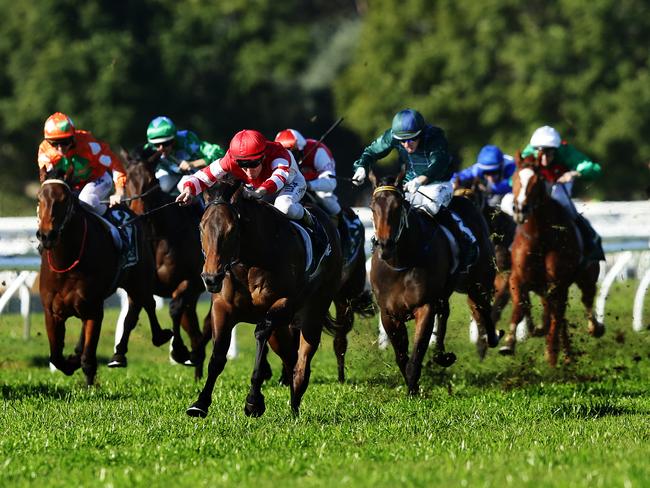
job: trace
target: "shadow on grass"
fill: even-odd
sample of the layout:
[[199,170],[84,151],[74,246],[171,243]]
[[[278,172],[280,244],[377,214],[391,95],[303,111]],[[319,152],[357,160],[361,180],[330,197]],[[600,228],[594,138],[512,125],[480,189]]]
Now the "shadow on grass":
[[[49,356],[33,356],[29,358],[28,365],[32,367],[41,368],[49,368]],[[108,363],[108,357],[104,356],[97,356],[98,367],[100,368]]]
[[71,392],[70,388],[46,383],[29,384],[23,383],[24,384],[6,385],[0,386],[0,390],[2,395],[2,399],[7,400],[19,400],[29,398],[41,397],[55,399],[63,399],[70,396]]

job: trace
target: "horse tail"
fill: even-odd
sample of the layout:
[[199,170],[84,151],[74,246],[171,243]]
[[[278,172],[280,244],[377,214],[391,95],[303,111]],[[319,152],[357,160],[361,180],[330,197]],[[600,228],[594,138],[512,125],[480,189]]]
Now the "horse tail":
[[361,294],[353,298],[349,301],[350,306],[353,312],[364,318],[368,318],[372,317],[376,314],[377,310],[376,306],[373,299],[372,293],[368,290],[364,290]]
[[337,321],[335,317],[334,317],[328,312],[325,318],[324,327],[325,332],[333,336],[337,334],[338,332],[343,331],[346,333],[348,332],[346,324],[341,321]]

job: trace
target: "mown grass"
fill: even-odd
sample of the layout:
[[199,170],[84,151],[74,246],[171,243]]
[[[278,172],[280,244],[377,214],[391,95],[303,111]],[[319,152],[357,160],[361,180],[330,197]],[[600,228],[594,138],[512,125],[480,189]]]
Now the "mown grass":
[[[607,334],[600,341],[589,337],[575,296],[570,308],[573,342],[579,358],[573,366],[550,369],[543,360],[543,341],[536,338],[521,344],[514,358],[501,357],[492,350],[482,364],[467,339],[467,310],[461,297],[454,299],[447,344],[458,356],[458,362],[446,370],[427,364],[421,382],[422,394],[409,399],[391,352],[376,349],[376,320],[359,322],[351,335],[346,384],[338,385],[330,338],[326,338],[314,361],[312,379],[299,418],[290,415],[288,390],[274,379],[264,387],[268,412],[260,419],[248,419],[243,412],[254,352],[251,326],[239,326],[240,357],[228,363],[216,386],[208,419],[190,419],[184,412],[202,386],[193,382],[191,369],[168,364],[167,351],[153,348],[145,319],[133,333],[127,370],[99,369],[97,387],[85,388],[81,372],[69,377],[47,370],[47,342],[41,316],[35,315],[32,339],[23,342],[21,319],[17,316],[0,316],[0,387],[3,399],[0,415],[0,486],[313,486],[648,486],[650,471],[647,454],[650,443],[650,333],[631,331],[633,282],[613,289],[608,306]],[[99,353],[103,365],[110,355],[116,310],[108,310]],[[71,346],[80,329],[75,321],[68,327]],[[271,361],[277,376],[280,364],[275,357]]]

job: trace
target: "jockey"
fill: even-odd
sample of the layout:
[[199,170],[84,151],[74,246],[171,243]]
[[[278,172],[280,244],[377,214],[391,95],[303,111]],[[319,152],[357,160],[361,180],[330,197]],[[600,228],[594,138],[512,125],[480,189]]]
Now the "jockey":
[[147,129],[147,139],[148,143],[145,147],[155,148],[160,154],[160,159],[156,168],[155,175],[159,182],[161,189],[165,192],[176,195],[181,192],[184,184],[187,180],[187,175],[205,167],[209,163],[223,156],[225,152],[221,146],[200,140],[194,132],[187,130],[178,131],[172,120],[164,115],[152,119]]
[[[123,197],[126,180],[126,173],[120,159],[112,152],[107,143],[98,140],[88,131],[76,129],[71,119],[61,112],[57,112],[48,117],[44,126],[44,139],[40,144],[38,154],[39,176],[41,183],[46,179],[47,173],[55,169],[59,169],[66,174],[71,173],[71,187],[79,193],[78,198],[99,215],[105,215],[107,207],[102,201],[108,198],[110,207],[118,204]],[[115,194],[109,196],[115,183]]]
[[491,207],[499,207],[501,202],[505,195],[512,193],[512,183],[511,178],[517,168],[513,158],[508,155],[504,155],[500,148],[494,145],[486,145],[480,150],[475,164],[453,175],[451,180],[455,189],[471,182],[476,179],[480,180],[484,186],[487,199],[486,204]]
[[561,140],[558,131],[549,126],[544,126],[535,130],[528,144],[521,153],[522,159],[532,154],[541,158],[541,173],[545,179],[552,198],[560,203],[574,220],[583,237],[586,255],[590,258],[601,260],[605,259],[599,236],[584,217],[578,213],[571,199],[573,183],[576,178],[583,178],[589,181],[598,177],[603,173],[600,165],[594,162],[571,145]]
[[229,174],[251,186],[254,190],[247,190],[245,194],[247,198],[260,199],[274,198],[274,206],[290,218],[298,221],[309,229],[313,229],[313,221],[309,212],[299,203],[306,190],[306,183],[292,154],[279,143],[268,141],[260,132],[253,130],[243,130],[234,135],[224,156],[187,178],[180,194],[176,200],[183,205],[190,203],[192,198],[205,190],[224,177]]
[[460,249],[460,269],[465,270],[475,262],[478,256],[478,250],[475,237],[466,229],[459,217],[447,209],[453,195],[453,188],[450,180],[450,157],[448,153],[447,141],[442,129],[426,123],[420,113],[412,109],[405,109],[394,115],[392,126],[365,148],[359,160],[354,163],[353,183],[358,186],[363,183],[371,166],[378,160],[388,155],[393,149],[397,150],[400,163],[405,166],[407,171],[404,179],[407,200],[413,205],[422,208],[452,233]]
[[298,162],[300,170],[306,181],[308,189],[314,191],[324,204],[324,208],[337,224],[341,211],[341,207],[334,192],[337,184],[335,177],[336,173],[336,165],[332,153],[326,145],[313,139],[305,139],[299,131],[292,129],[285,129],[277,134],[275,140],[292,153]]

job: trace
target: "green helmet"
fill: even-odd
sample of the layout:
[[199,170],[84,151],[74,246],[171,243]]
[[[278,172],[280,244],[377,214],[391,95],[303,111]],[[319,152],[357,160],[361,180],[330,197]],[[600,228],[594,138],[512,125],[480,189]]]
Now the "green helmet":
[[425,126],[424,118],[419,112],[413,109],[406,109],[397,113],[392,120],[392,128],[393,138],[400,140],[406,140],[418,137]]
[[176,127],[172,120],[165,116],[160,116],[153,119],[150,123],[147,129],[147,139],[149,143],[155,144],[173,140],[176,136]]

